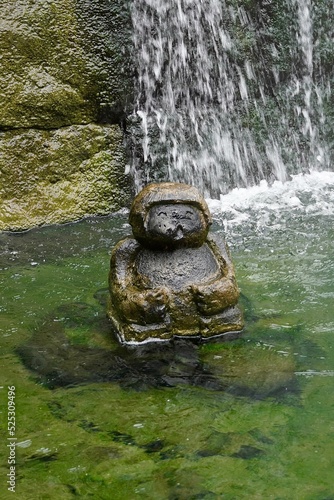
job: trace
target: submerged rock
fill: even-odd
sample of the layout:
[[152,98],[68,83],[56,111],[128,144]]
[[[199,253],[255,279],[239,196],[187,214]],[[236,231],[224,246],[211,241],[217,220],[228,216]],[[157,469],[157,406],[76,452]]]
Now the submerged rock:
[[223,390],[223,385],[215,378],[211,376],[210,371],[200,360],[198,345],[180,340],[167,344],[148,345],[132,348],[123,347],[111,341],[107,347],[105,337],[109,336],[110,326],[106,317],[91,306],[83,303],[74,303],[61,306],[38,326],[30,340],[18,348],[17,352],[27,367],[37,373],[41,381],[51,388],[94,382],[118,382],[125,388],[140,390],[152,387],[171,387],[185,384],[199,386],[215,390]]
[[[229,343],[221,342],[219,337],[213,342],[203,344],[187,339],[175,339],[165,343],[148,343],[137,346],[120,346],[110,335],[110,324],[104,313],[104,306],[87,304],[83,302],[63,303],[37,326],[31,338],[16,350],[26,367],[33,371],[41,382],[51,389],[98,382],[117,383],[124,389],[142,391],[156,387],[170,387],[189,386],[200,387],[210,391],[224,392],[257,400],[269,397],[280,400],[295,394],[298,389],[294,372],[296,368],[293,359],[250,343],[241,339]],[[267,443],[267,438],[256,429],[253,436],[260,443]],[[228,444],[229,436],[221,435],[219,442],[222,449]],[[206,447],[203,452],[206,456],[221,452],[210,445],[210,452]],[[61,408],[55,407],[54,412],[61,412]],[[103,292],[98,291],[99,300]]]

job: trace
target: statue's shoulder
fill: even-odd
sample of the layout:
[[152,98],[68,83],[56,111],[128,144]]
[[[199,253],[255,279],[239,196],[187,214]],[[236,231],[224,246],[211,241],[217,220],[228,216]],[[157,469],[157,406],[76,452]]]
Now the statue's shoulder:
[[131,256],[135,253],[140,249],[140,244],[132,237],[126,237],[118,242],[114,247],[111,254],[111,259],[113,260],[117,260],[126,258]]
[[225,239],[222,234],[218,233],[209,233],[208,237],[207,238],[207,242],[209,246],[214,252],[215,253],[219,253],[222,258],[227,262],[225,263],[230,263],[231,261],[231,257],[229,249]]

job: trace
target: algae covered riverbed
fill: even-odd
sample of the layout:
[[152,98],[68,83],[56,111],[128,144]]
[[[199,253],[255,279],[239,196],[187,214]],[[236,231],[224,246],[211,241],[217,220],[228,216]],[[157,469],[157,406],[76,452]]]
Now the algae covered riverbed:
[[239,339],[230,342],[190,343],[185,341],[128,349],[117,344],[105,315],[110,248],[129,231],[126,215],[90,219],[74,224],[46,227],[25,233],[0,235],[1,299],[0,331],[1,339],[1,455],[0,484],[1,498],[12,498],[7,482],[8,471],[7,388],[15,385],[16,493],[20,499],[94,498],[109,499],[289,499],[322,500],[334,498],[333,473],[334,350],[333,267],[333,184],[319,180],[319,191],[306,187],[306,177],[282,190],[265,188],[246,203],[244,194],[242,204],[226,207],[227,199],[211,204],[216,213],[213,230],[225,232],[232,252],[246,321],[245,331]]

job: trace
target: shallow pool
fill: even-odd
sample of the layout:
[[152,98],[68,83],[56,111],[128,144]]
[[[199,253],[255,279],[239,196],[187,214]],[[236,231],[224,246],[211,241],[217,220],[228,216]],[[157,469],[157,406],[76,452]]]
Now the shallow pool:
[[214,231],[224,231],[232,252],[246,320],[246,330],[239,339],[224,343],[219,341],[202,344],[178,340],[171,344],[133,348],[120,347],[115,340],[105,314],[109,254],[114,243],[130,232],[126,215],[87,219],[75,224],[47,227],[23,233],[0,235],[1,300],[0,304],[1,372],[0,406],[3,462],[0,471],[1,498],[13,498],[7,488],[9,447],[7,425],[8,386],[15,386],[15,471],[16,491],[20,499],[94,498],[120,500],[131,499],[272,499],[325,500],[334,499],[334,346],[334,279],[333,220],[334,182],[299,176],[295,183],[249,192],[236,191],[233,198],[210,202],[215,215]]

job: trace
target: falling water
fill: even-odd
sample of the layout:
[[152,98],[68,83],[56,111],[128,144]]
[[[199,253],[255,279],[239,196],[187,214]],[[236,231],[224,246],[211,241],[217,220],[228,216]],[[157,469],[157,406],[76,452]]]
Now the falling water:
[[263,5],[270,6],[271,1],[247,11],[242,2],[222,0],[134,0],[132,8],[135,53],[137,60],[137,102],[130,129],[133,155],[131,166],[138,188],[151,180],[170,180],[188,182],[200,188],[205,195],[216,196],[236,186],[242,187],[257,184],[261,179],[286,181],[290,174],[326,166],[326,149],[321,143],[319,126],[324,120],[322,101],[323,90],[314,83],[314,54],[312,0],[285,0],[279,7],[282,12],[280,19],[289,38],[288,51],[275,35],[272,27],[263,35],[265,25],[275,13],[266,11]]

